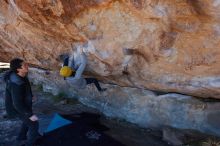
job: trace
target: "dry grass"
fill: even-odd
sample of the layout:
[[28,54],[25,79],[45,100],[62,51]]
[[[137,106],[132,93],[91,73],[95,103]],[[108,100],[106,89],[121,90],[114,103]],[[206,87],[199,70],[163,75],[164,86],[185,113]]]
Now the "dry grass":
[[207,141],[202,143],[202,146],[220,146],[220,141],[219,141],[212,139],[208,139]]

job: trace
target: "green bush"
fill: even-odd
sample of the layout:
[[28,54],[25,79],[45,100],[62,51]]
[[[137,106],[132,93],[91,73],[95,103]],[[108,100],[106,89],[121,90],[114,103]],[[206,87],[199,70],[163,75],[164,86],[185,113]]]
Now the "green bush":
[[[35,85],[37,90],[43,91],[43,85],[41,84],[37,84],[39,85]],[[32,85],[34,85],[33,82]]]
[[53,100],[56,102],[62,101],[63,100],[67,97],[66,93],[62,92],[60,92],[55,96],[53,96]]
[[62,92],[59,93],[55,96],[53,96],[53,100],[56,102],[64,101],[65,99],[65,103],[68,104],[75,105],[73,104],[77,104],[80,102],[75,98],[68,98],[68,95],[66,93]]

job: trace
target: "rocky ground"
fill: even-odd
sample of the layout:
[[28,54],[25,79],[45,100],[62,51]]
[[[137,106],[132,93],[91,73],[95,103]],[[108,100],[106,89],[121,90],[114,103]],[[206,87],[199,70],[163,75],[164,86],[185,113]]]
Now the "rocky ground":
[[[199,141],[197,136],[186,140],[186,135],[184,138],[184,134],[175,130],[175,132],[169,129],[165,131],[161,131],[153,129],[145,129],[118,119],[110,119],[102,115],[101,123],[105,125],[111,129],[105,133],[118,140],[122,143],[128,146],[170,146],[169,142],[172,143],[178,143],[179,141],[183,143],[188,141],[188,146],[204,145],[203,141],[208,141],[206,144],[210,144],[215,141],[207,139],[210,139],[207,137],[200,137]],[[42,92],[41,87],[39,86],[34,86],[33,91],[38,99],[34,104],[34,110],[36,114],[40,117],[40,130],[41,132],[45,129],[54,113],[57,112],[63,114],[71,114],[76,113],[85,112],[100,113],[94,109],[81,104],[77,100],[73,99],[66,99],[64,95],[60,95],[54,96],[48,93]],[[16,134],[20,124],[19,120],[10,120],[4,117],[5,113],[3,101],[3,90],[0,91],[0,146],[11,146],[15,139],[16,138]],[[1,84],[1,89],[4,87]],[[217,141],[214,143],[218,144]],[[179,136],[180,137],[174,137]]]

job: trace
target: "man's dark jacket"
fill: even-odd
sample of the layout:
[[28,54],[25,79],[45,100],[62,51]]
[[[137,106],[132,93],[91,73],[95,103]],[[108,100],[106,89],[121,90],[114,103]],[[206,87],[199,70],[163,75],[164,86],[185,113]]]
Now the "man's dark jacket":
[[6,79],[6,86],[5,99],[6,111],[9,117],[13,117],[28,118],[32,116],[32,97],[33,97],[30,84],[28,78],[26,77],[21,77],[15,73],[13,72],[11,73],[10,73]]

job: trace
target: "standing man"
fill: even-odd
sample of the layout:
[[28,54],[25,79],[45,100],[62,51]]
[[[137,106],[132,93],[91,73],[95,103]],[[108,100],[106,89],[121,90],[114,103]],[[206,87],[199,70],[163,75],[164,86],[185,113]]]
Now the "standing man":
[[33,146],[35,142],[40,136],[38,132],[39,125],[37,116],[33,114],[32,109],[32,99],[33,97],[30,84],[27,76],[28,72],[28,64],[21,59],[17,58],[16,58],[10,61],[10,68],[9,72],[6,73],[4,79],[6,83],[5,101],[6,109],[8,116],[13,117],[18,117],[22,122],[21,128],[17,138],[17,143],[19,143],[22,141],[27,140],[26,142],[26,146]]

